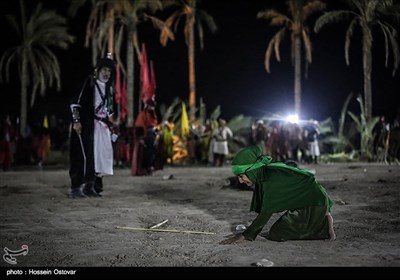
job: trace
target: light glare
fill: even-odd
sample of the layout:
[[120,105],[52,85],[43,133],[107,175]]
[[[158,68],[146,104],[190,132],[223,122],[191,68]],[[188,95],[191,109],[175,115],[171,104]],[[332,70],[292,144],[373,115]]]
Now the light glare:
[[292,115],[288,115],[286,118],[287,122],[294,123],[296,123],[296,125],[299,121],[298,115],[296,114]]

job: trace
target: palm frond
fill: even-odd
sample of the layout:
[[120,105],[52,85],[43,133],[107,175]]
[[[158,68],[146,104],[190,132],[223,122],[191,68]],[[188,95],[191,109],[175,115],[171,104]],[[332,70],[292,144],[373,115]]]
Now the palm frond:
[[154,28],[161,31],[160,38],[160,43],[168,39],[172,41],[176,39],[175,38],[174,34],[168,25],[163,21],[156,17],[146,14],[146,19],[149,19],[153,25]]
[[358,18],[354,18],[349,25],[346,32],[345,41],[345,60],[347,65],[350,65],[349,52],[351,40],[355,26],[358,22]]
[[72,17],[76,17],[74,16],[76,15],[78,10],[88,2],[88,0],[70,0],[70,4],[67,10],[67,14]]
[[304,44],[304,48],[305,58],[308,63],[312,63],[312,46],[311,42],[310,37],[307,31],[303,28],[302,32],[302,36]]
[[171,103],[166,109],[165,112],[161,112],[162,114],[162,124],[165,120],[166,121],[173,119],[174,116],[178,116],[180,113],[180,111],[175,112],[175,109],[177,105],[181,104],[181,100],[179,97],[175,97]]
[[398,39],[396,28],[390,27],[391,30],[389,31],[390,37],[389,35],[390,43],[392,48],[393,56],[394,61],[393,68],[392,76],[395,76],[395,74],[400,62],[400,55]]
[[235,116],[232,118],[227,122],[227,126],[232,130],[233,134],[244,128],[248,128],[250,127],[252,122],[252,118],[247,116],[245,116],[242,114]]
[[268,73],[270,73],[270,62],[273,51],[275,52],[275,56],[277,61],[279,62],[280,60],[280,54],[279,47],[282,40],[283,40],[286,29],[286,27],[284,27],[273,36],[273,37],[270,41],[266,50],[265,59],[265,68]]
[[139,7],[139,9],[142,9],[147,11],[153,14],[157,12],[158,11],[163,9],[163,5],[161,1],[157,0],[142,0],[136,2],[140,2]]
[[218,27],[214,19],[209,13],[204,10],[200,9],[197,9],[197,19],[201,22],[205,24],[210,31],[212,33],[213,33],[217,32],[218,28]]
[[302,9],[302,11],[303,21],[307,20],[309,16],[317,12],[324,11],[322,10],[326,9],[326,5],[325,3],[321,1],[315,0],[304,5]]
[[219,104],[212,112],[210,115],[210,119],[212,120],[216,120],[220,117],[221,113],[221,109]]
[[354,13],[350,11],[342,10],[337,10],[339,11],[334,11],[326,12],[316,20],[314,27],[314,33],[318,33],[322,27],[328,24],[333,23],[339,22],[348,19],[353,14],[354,16]]
[[272,18],[279,17],[284,17],[286,16],[279,12],[274,9],[266,9],[268,10],[259,11],[257,14],[257,18],[262,19],[271,20]]
[[341,113],[339,120],[339,124],[338,133],[339,136],[343,136],[344,126],[346,118],[346,114],[348,106],[349,103],[354,94],[352,91],[347,97],[344,103],[342,108]]

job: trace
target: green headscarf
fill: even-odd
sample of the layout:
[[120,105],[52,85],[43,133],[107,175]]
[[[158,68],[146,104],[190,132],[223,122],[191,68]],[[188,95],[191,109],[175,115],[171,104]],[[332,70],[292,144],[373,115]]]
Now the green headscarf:
[[328,212],[333,204],[322,185],[315,180],[314,174],[306,170],[300,168],[289,166],[284,163],[278,162],[272,162],[272,157],[267,155],[263,155],[260,146],[250,146],[239,151],[234,158],[232,162],[232,171],[235,175],[246,174],[251,181],[255,184],[255,189],[253,195],[250,210],[259,213],[263,211],[271,213],[287,210],[297,209],[309,206],[327,206]]
[[314,174],[306,170],[301,169],[287,165],[281,162],[277,162],[273,163],[272,161],[272,157],[268,155],[263,155],[260,146],[251,146],[243,149],[238,152],[234,158],[232,162],[232,172],[236,175],[244,174],[252,170],[257,169],[263,166],[284,168],[310,176],[314,176]]

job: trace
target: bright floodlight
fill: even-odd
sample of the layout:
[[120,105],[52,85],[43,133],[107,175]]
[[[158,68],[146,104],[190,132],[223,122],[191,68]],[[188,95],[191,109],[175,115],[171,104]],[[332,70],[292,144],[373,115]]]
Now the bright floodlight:
[[292,115],[290,115],[286,117],[286,120],[291,123],[298,123],[299,121],[298,115],[296,114]]

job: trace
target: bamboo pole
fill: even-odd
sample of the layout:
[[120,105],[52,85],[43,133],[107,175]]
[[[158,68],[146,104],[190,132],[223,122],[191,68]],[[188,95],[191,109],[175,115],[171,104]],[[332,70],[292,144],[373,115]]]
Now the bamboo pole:
[[141,228],[125,227],[121,227],[117,226],[116,229],[124,229],[140,231],[147,231],[164,232],[168,232],[181,233],[200,234],[205,234],[212,235],[217,233],[208,232],[196,231],[183,230],[169,229],[165,229],[147,228]]

